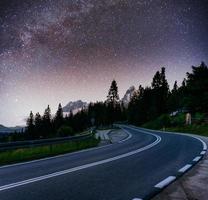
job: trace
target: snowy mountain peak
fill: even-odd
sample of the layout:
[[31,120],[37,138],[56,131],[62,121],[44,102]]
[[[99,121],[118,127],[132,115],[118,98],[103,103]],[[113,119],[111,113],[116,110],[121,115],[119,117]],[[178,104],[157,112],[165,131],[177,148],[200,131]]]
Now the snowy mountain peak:
[[70,101],[67,105],[63,107],[63,112],[68,113],[71,111],[75,114],[76,113],[82,109],[82,108],[86,108],[88,105],[88,103],[86,102],[81,101],[83,100],[78,100],[76,101]]
[[121,100],[123,102],[124,106],[128,106],[128,104],[130,101],[132,96],[136,90],[134,86],[131,86],[126,92],[124,96]]

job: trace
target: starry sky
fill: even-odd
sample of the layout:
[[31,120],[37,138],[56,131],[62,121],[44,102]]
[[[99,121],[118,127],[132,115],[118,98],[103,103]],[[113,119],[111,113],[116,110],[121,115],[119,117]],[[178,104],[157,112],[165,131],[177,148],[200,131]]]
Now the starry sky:
[[48,104],[52,107],[52,112],[55,112],[59,101],[63,106],[70,101],[81,99],[87,101],[105,100],[112,78],[117,80],[120,98],[125,92],[132,84],[138,87],[139,83],[145,86],[149,85],[155,72],[162,67],[166,67],[167,75],[170,85],[176,80],[181,82],[186,72],[191,70],[191,65],[199,65],[202,60],[208,63],[208,0],[77,0],[0,0],[0,123],[8,126],[25,125],[25,118],[31,110],[42,113]]

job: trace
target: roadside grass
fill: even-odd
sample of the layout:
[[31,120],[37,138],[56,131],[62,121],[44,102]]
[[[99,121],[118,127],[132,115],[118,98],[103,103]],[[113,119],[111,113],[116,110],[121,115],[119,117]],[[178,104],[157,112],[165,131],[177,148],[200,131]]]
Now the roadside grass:
[[159,130],[163,128],[164,127],[168,127],[170,124],[170,119],[168,115],[161,115],[161,116],[157,118],[142,125],[143,128],[146,128]]
[[92,137],[92,138],[87,139],[82,141],[71,141],[59,144],[45,145],[45,146],[26,148],[21,148],[16,150],[12,150],[1,152],[0,153],[0,165],[11,164],[20,162],[24,161],[28,161],[36,159],[44,158],[50,156],[55,156],[55,155],[67,153],[76,151],[88,148],[97,146],[99,142],[99,140]]
[[159,117],[142,125],[142,127],[151,129],[160,130],[170,131],[175,132],[188,133],[200,135],[204,136],[208,136],[208,124],[200,122],[200,119],[198,122],[191,125],[185,125],[185,114],[181,113],[183,114],[178,114],[178,115],[174,117],[170,117],[169,115],[162,115]]
[[185,126],[181,126],[171,127],[165,128],[165,131],[180,132],[185,133],[198,134],[196,135],[208,136],[208,125],[183,125]]

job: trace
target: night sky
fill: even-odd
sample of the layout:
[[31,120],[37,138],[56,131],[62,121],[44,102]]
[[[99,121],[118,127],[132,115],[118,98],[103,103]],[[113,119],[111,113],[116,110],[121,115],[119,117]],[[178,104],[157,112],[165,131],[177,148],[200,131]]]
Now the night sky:
[[112,79],[117,79],[120,97],[122,97],[126,90],[132,85],[138,87],[139,83],[145,86],[150,85],[154,72],[165,65],[167,72],[167,77],[171,86],[176,79],[180,83],[185,76],[186,71],[191,71],[191,65],[199,65],[202,60],[208,63],[208,0],[203,0],[73,0],[0,0],[0,124],[9,125],[25,125],[24,120],[31,110],[42,112],[49,103],[54,113],[59,102],[64,105],[70,101],[81,99],[87,101],[105,100]]

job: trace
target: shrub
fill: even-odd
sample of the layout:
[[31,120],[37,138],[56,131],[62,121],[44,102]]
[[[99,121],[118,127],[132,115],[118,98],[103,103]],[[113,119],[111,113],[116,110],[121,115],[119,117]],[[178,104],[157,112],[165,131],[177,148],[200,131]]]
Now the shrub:
[[202,124],[204,120],[205,116],[205,114],[201,113],[199,113],[197,112],[194,117],[196,125],[197,124]]
[[170,121],[170,116],[165,114],[161,116],[160,116],[158,120],[160,124],[161,127],[166,127],[170,126],[171,120]]
[[163,115],[162,115],[154,120],[146,123],[146,124],[143,125],[144,128],[159,129],[170,126],[170,116],[165,114]]
[[74,134],[74,133],[73,129],[69,126],[61,126],[58,130],[57,132],[58,136],[62,137],[69,136],[73,136]]
[[178,114],[175,116],[171,118],[171,124],[174,126],[180,126],[185,125],[185,114],[183,113],[179,113],[181,114]]

